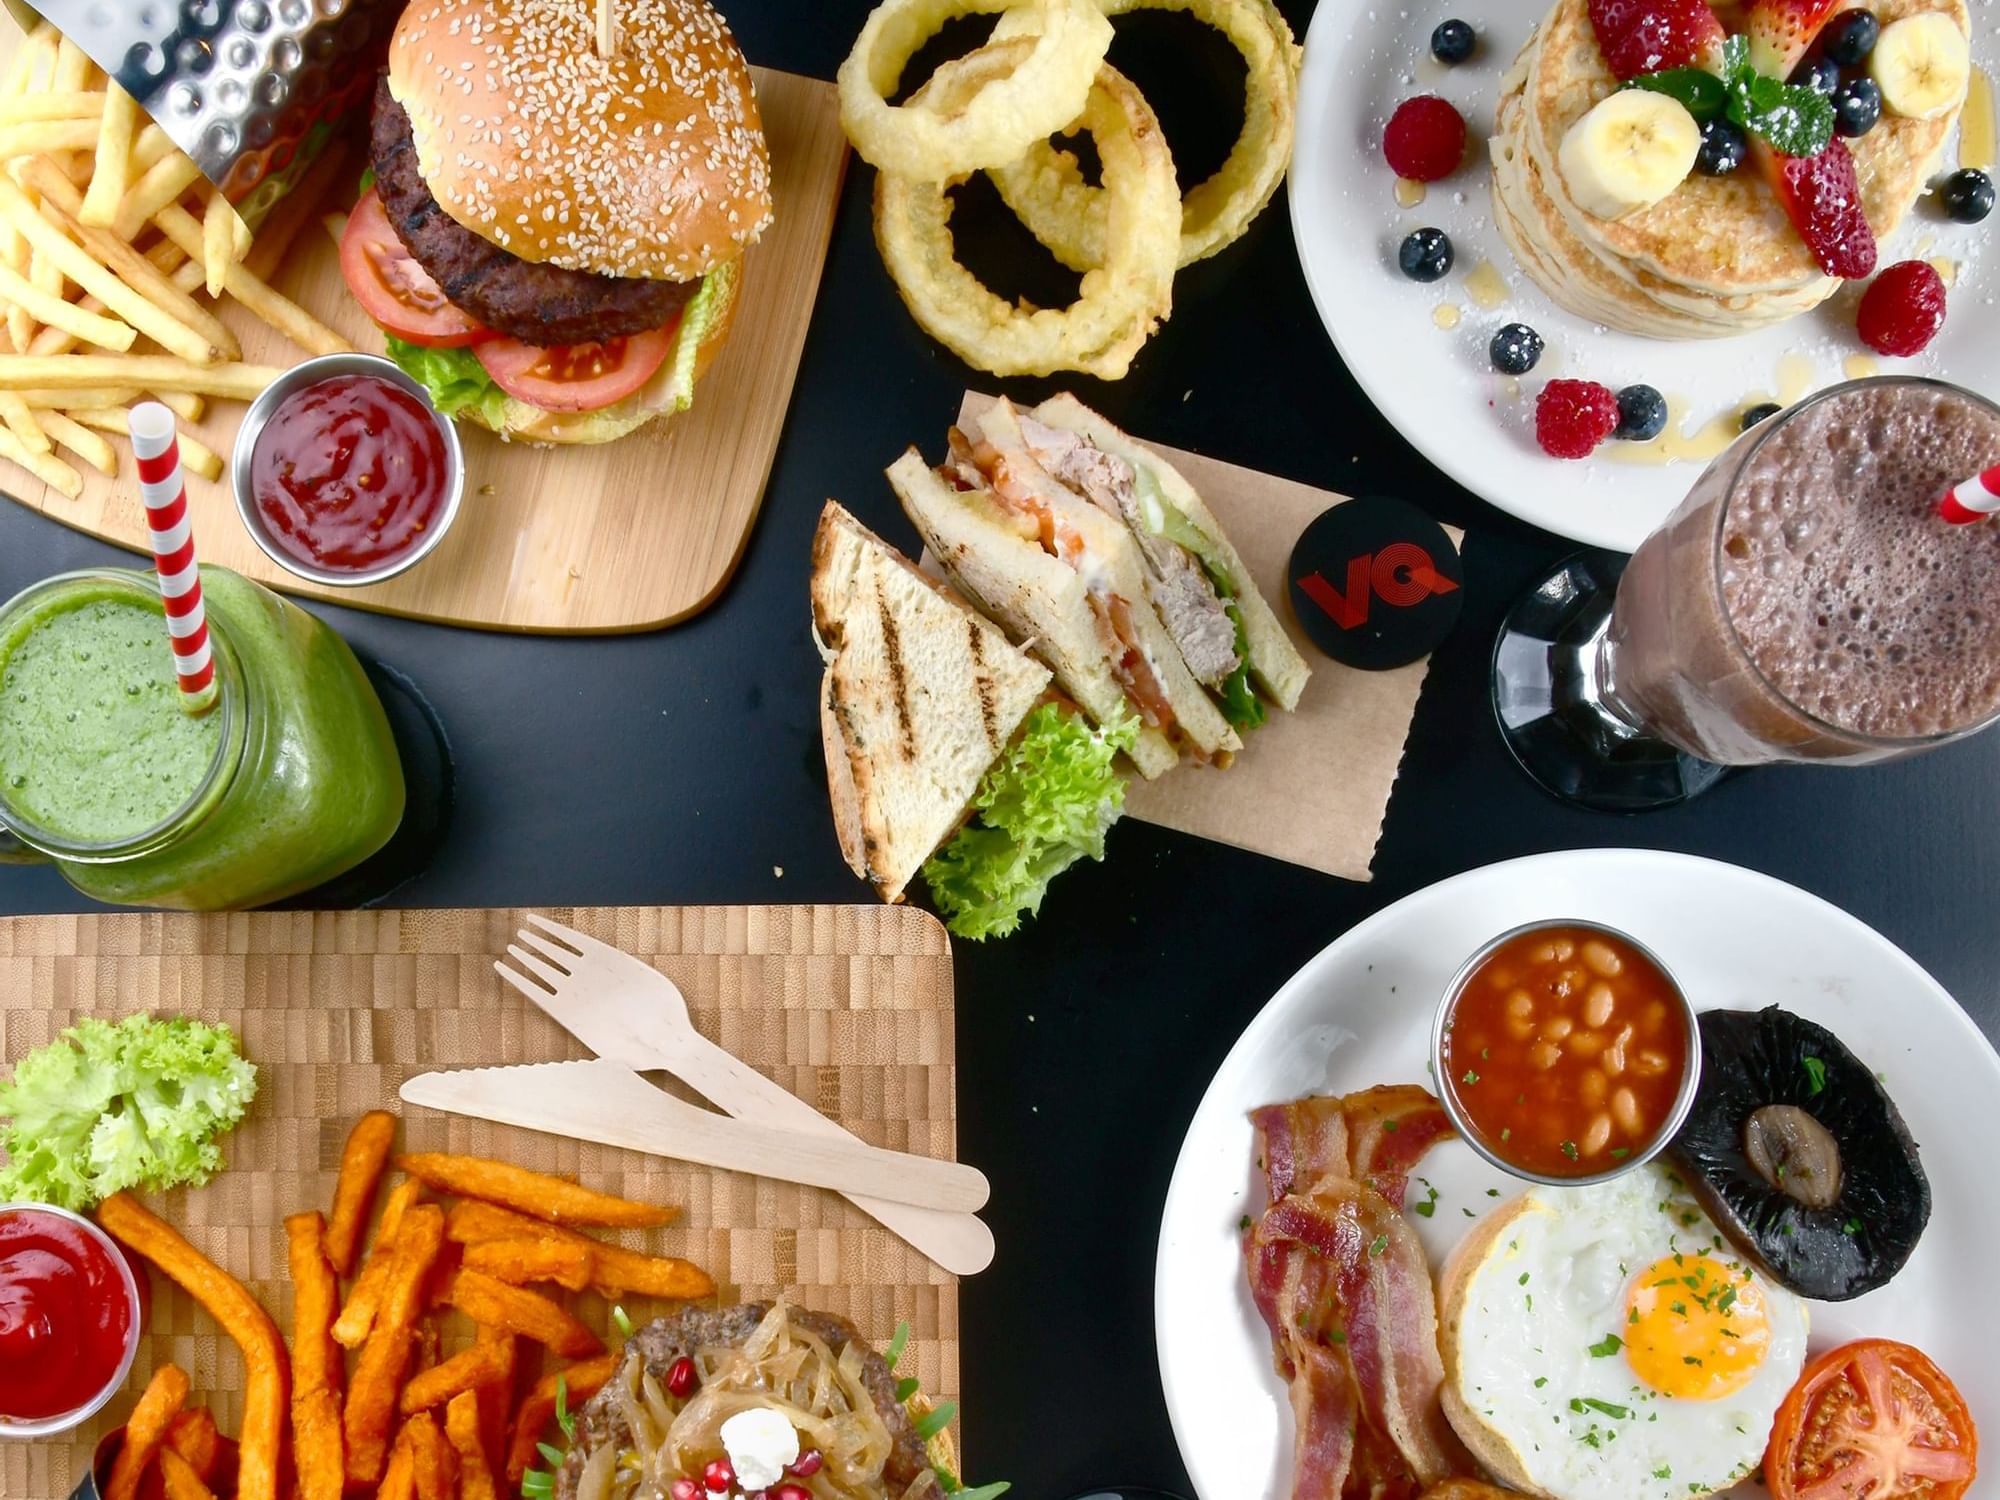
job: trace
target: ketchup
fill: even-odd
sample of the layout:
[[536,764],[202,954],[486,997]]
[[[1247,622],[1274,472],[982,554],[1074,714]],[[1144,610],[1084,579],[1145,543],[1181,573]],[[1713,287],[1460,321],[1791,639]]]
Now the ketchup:
[[0,1417],[26,1421],[59,1416],[92,1402],[118,1375],[128,1347],[136,1337],[132,1304],[118,1263],[97,1238],[75,1221],[41,1209],[23,1208],[0,1212]]
[[271,537],[301,562],[335,571],[365,571],[389,562],[417,546],[440,513],[449,487],[447,448],[430,411],[407,391],[370,374],[337,375],[294,392],[279,404],[256,439],[252,453],[252,492]]

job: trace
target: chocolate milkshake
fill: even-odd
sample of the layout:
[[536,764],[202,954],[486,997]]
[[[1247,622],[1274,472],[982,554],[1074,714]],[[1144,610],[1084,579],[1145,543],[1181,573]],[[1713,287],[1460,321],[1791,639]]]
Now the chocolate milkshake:
[[1629,720],[1690,754],[1731,766],[1790,760],[1866,763],[1909,754],[1980,727],[2000,712],[2000,519],[1956,527],[1939,518],[1936,501],[1948,486],[2000,460],[2000,408],[1947,384],[1889,377],[1836,386],[1767,421],[1714,461],[1667,523],[1641,546],[1622,576],[1599,670],[1602,699]]

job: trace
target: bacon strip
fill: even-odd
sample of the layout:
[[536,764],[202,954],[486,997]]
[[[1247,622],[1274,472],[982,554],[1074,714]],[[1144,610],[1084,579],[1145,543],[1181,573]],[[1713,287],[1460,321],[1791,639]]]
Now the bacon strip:
[[1398,1208],[1412,1166],[1450,1129],[1436,1100],[1419,1087],[1373,1089],[1344,1099],[1310,1098],[1253,1112],[1271,1204],[1244,1237],[1245,1266],[1253,1301],[1272,1332],[1276,1367],[1289,1384],[1295,1423],[1294,1500],[1411,1500],[1423,1488],[1472,1465],[1446,1423],[1438,1400],[1443,1379],[1433,1287],[1422,1247]]

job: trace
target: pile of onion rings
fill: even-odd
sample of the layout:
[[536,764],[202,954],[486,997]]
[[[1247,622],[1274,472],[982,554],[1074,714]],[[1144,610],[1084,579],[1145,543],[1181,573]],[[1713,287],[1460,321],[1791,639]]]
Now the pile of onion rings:
[[[1046,374],[1068,369],[1117,380],[1170,307],[1173,271],[1233,243],[1269,202],[1290,164],[1300,52],[1272,0],[884,0],[871,15],[838,77],[842,121],[858,152],[878,168],[874,231],[887,267],[917,322],[967,362],[996,374]],[[1143,7],[1182,10],[1218,30],[1243,56],[1247,69],[1244,126],[1222,168],[1182,197],[1157,119],[1138,89],[1104,62],[1112,16]],[[1057,260],[1084,275],[1078,299],[1066,308],[1042,310],[1001,299],[957,261],[950,232],[950,188],[977,170],[988,172],[1004,201]],[[947,21],[962,14],[996,12],[1001,16],[987,44],[941,68],[902,105],[888,103],[909,60]],[[1050,136],[1076,131],[1092,135],[1101,165],[1101,187],[1087,184],[1074,155],[1051,144]]]

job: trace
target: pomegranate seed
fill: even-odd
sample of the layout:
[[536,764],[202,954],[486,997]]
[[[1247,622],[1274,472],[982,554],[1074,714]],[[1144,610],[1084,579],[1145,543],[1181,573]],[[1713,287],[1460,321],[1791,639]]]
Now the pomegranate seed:
[[668,1372],[666,1382],[668,1390],[676,1399],[685,1400],[695,1391],[698,1383],[696,1368],[691,1357],[682,1356],[673,1363]]
[[725,1459],[716,1459],[706,1464],[703,1471],[702,1481],[705,1488],[712,1493],[722,1493],[727,1491],[735,1481],[735,1474],[732,1465]]
[[817,1448],[807,1450],[789,1467],[791,1473],[801,1478],[808,1478],[817,1473],[823,1464],[823,1456]]
[[813,1500],[811,1492],[804,1485],[793,1482],[784,1482],[769,1492],[769,1500]]
[[680,1478],[673,1481],[670,1487],[670,1500],[698,1500],[702,1489],[693,1479]]

